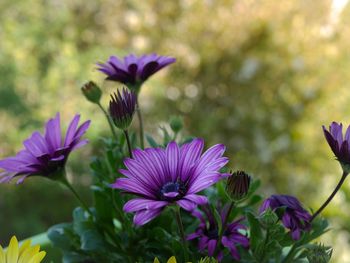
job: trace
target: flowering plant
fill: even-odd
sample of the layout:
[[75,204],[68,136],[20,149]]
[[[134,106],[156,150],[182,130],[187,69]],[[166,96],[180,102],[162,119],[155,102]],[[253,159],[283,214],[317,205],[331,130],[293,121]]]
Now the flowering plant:
[[[86,121],[78,127],[80,116],[76,115],[70,123],[65,136],[61,136],[61,123],[59,113],[47,122],[44,136],[39,132],[34,132],[30,138],[24,141],[24,148],[15,156],[0,160],[0,183],[10,182],[18,178],[17,183],[21,183],[30,176],[41,176],[61,183],[68,187],[82,204],[73,211],[72,222],[55,225],[48,230],[47,234],[52,243],[63,251],[63,262],[258,262],[329,262],[332,252],[331,248],[314,242],[329,229],[327,222],[319,214],[328,205],[343,183],[349,171],[349,145],[350,127],[343,138],[342,124],[332,123],[329,130],[323,128],[327,140],[343,169],[343,175],[338,184],[323,205],[313,213],[295,197],[287,194],[275,194],[265,199],[256,193],[260,185],[260,181],[243,171],[231,172],[229,160],[225,155],[225,145],[220,143],[207,148],[203,139],[184,135],[182,131],[183,124],[180,118],[171,118],[169,125],[170,129],[163,128],[161,141],[145,134],[139,99],[143,83],[156,72],[175,62],[174,58],[154,54],[138,57],[132,54],[121,59],[112,55],[106,63],[98,63],[98,70],[105,74],[107,80],[123,84],[123,88],[113,93],[107,111],[100,101],[103,92],[92,80],[82,87],[82,91],[87,100],[99,107],[105,116],[111,131],[111,137],[103,139],[100,154],[91,161],[93,204],[85,204],[66,177],[65,166],[71,153],[89,142],[82,138],[89,127],[91,121]],[[137,117],[139,126],[137,133],[131,124]],[[13,248],[17,246],[11,246],[7,255],[12,255]]]

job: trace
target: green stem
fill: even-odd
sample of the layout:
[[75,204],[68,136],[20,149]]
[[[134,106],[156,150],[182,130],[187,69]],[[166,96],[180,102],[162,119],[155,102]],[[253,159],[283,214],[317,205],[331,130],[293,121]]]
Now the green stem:
[[291,262],[291,259],[292,261],[294,256],[294,252],[298,247],[299,245],[297,241],[296,243],[294,243],[287,255],[283,260],[282,263],[286,263]]
[[80,197],[73,187],[68,181],[66,178],[67,177],[62,177],[61,181],[73,194],[80,203],[81,205],[84,209],[91,217],[93,219],[94,217],[92,213],[88,207],[85,203]]
[[130,141],[129,135],[127,130],[123,130],[126,138],[128,149],[130,158],[133,158],[132,149]]
[[261,262],[265,262],[265,256],[267,248],[268,241],[269,237],[269,229],[267,229],[264,243],[263,248],[263,252],[261,258]]
[[229,216],[234,206],[234,202],[231,202],[231,203],[226,214],[222,225],[221,230],[219,234],[218,241],[216,244],[215,251],[214,250],[214,254],[215,256],[219,247],[219,245],[221,242],[224,232],[226,226],[229,218]]
[[175,214],[176,220],[179,230],[180,236],[182,240],[183,247],[184,253],[185,262],[188,262],[189,258],[187,246],[187,244],[184,231],[183,225],[180,213],[180,208],[181,207],[177,206],[175,208]]
[[345,180],[348,174],[347,172],[343,171],[342,177],[341,178],[336,187],[329,197],[328,198],[323,204],[312,216],[310,222],[322,212],[323,210],[331,201],[341,187]]
[[108,122],[112,133],[115,139],[117,140],[117,135],[115,129],[111,120],[108,113],[107,112],[103,107],[100,102],[97,104],[101,110],[104,114],[107,119]]
[[140,143],[141,149],[144,149],[144,133],[143,120],[140,107],[139,104],[138,97],[137,100],[136,110],[139,122],[139,131]]

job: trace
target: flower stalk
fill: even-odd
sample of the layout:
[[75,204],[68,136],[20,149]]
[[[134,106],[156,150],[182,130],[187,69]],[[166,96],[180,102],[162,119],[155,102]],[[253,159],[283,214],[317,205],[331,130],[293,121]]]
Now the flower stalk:
[[129,134],[127,129],[126,129],[124,130],[123,130],[127,143],[129,153],[129,157],[132,158],[133,158],[132,149],[130,139]]
[[66,177],[67,176],[63,176],[62,178],[61,176],[60,182],[68,188],[73,194],[79,202],[83,208],[90,216],[93,220],[94,217],[92,213],[86,204],[80,197],[79,195],[74,188],[68,181]]
[[344,182],[348,174],[345,170],[344,170],[341,178],[334,190],[328,198],[323,204],[312,216],[310,222],[314,220],[327,206],[331,201],[339,190]]
[[117,141],[117,135],[115,129],[113,125],[110,117],[107,112],[103,107],[101,104],[102,103],[97,103],[97,104],[101,110],[104,114],[107,120],[111,130],[113,136]]
[[175,208],[175,214],[176,220],[179,230],[180,235],[182,242],[184,253],[185,262],[188,262],[189,258],[188,252],[187,243],[185,235],[182,221],[180,213],[180,208],[181,207],[177,206]]

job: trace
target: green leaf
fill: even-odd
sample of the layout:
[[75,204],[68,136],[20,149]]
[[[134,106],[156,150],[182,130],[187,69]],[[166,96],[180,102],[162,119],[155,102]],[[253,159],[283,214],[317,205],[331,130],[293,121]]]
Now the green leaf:
[[259,221],[255,216],[253,213],[248,211],[246,214],[247,219],[250,227],[250,245],[253,251],[257,249],[258,245],[262,240],[264,238],[263,235]]
[[159,147],[158,143],[155,141],[153,137],[147,134],[146,137],[146,139],[150,146],[156,148],[154,147]]

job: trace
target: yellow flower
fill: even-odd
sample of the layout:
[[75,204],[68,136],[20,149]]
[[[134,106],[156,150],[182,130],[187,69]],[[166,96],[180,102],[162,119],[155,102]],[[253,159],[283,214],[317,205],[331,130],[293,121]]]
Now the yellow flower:
[[40,263],[44,257],[45,257],[46,253],[45,251],[40,251],[40,247],[39,245],[31,246],[31,241],[29,240],[25,241],[20,247],[17,239],[14,235],[10,241],[10,243],[7,249],[5,250],[0,246],[0,263]]
[[[175,256],[173,256],[170,258],[169,259],[167,262],[168,263],[177,263]],[[159,258],[155,258],[154,261],[154,263],[159,263],[161,262],[157,259]]]
[[[168,263],[177,263],[175,256],[173,256],[169,258],[167,262]],[[157,257],[155,258],[153,263],[160,263],[160,262]],[[192,262],[187,262],[190,263]]]

